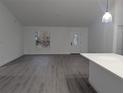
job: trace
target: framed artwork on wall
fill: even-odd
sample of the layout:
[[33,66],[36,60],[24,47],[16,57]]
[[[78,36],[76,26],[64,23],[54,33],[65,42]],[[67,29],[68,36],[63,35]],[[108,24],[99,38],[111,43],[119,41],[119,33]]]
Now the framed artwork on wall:
[[50,32],[44,31],[38,31],[40,32],[35,32],[35,45],[39,47],[39,46],[45,48],[51,47],[50,46]]

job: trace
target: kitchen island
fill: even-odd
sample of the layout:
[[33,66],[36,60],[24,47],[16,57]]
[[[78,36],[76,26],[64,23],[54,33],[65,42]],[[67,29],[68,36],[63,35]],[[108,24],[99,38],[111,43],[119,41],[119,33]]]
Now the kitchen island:
[[112,53],[82,53],[79,55],[81,55],[87,59],[89,60],[89,81],[93,87],[97,90],[98,93],[123,93],[123,56]]

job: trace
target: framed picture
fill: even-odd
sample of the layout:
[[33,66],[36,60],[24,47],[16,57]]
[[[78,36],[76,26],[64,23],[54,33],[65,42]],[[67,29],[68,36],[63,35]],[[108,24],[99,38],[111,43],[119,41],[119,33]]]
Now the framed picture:
[[45,48],[50,47],[50,32],[45,31],[41,31],[39,32],[35,32],[35,42],[36,46],[44,47]]

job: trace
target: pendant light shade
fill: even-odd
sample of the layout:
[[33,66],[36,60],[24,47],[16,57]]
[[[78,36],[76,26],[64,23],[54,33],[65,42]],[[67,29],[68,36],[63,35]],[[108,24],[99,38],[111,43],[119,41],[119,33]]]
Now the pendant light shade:
[[104,23],[108,23],[112,22],[112,15],[109,11],[108,13],[108,0],[107,1],[107,5],[105,14],[103,15],[102,22]]
[[112,22],[112,16],[110,12],[105,12],[105,14],[103,16],[102,21],[103,23],[107,23]]

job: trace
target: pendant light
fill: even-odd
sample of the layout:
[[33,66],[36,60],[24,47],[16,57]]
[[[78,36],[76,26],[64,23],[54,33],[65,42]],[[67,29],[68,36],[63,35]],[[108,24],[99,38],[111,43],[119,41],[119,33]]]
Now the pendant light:
[[112,22],[112,15],[108,10],[108,0],[107,1],[106,11],[104,15],[103,14],[102,22],[104,23],[108,23]]

